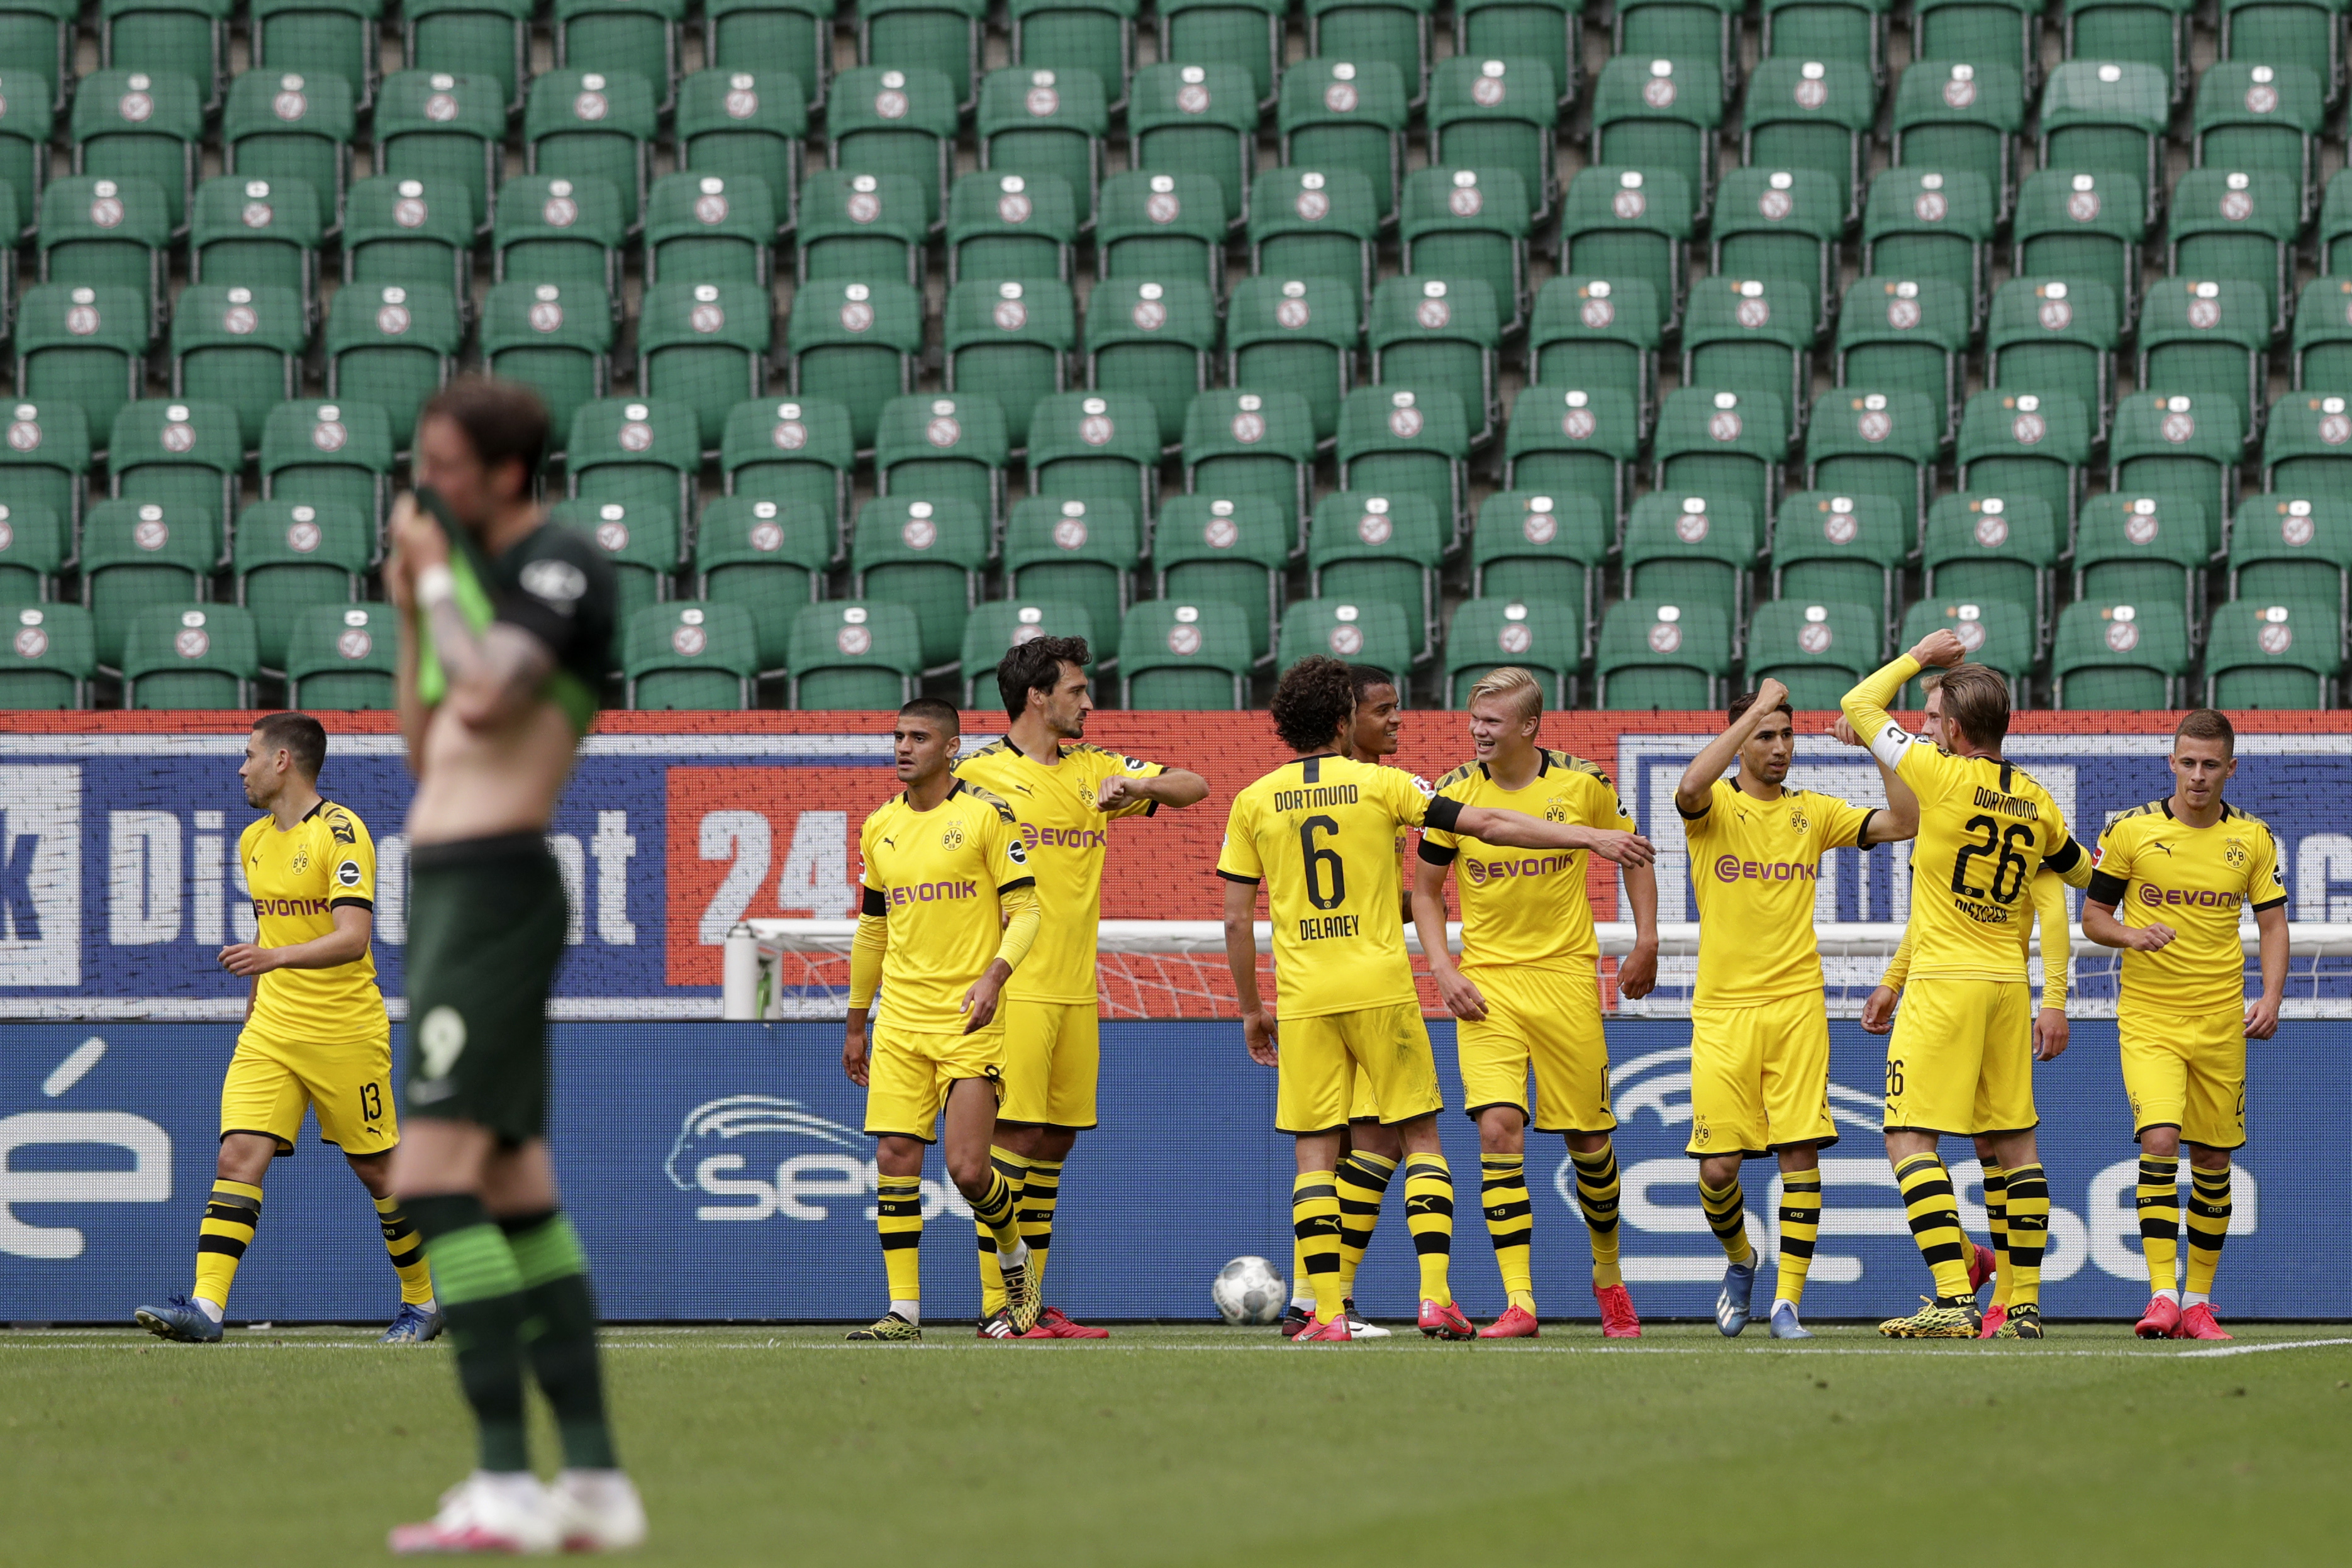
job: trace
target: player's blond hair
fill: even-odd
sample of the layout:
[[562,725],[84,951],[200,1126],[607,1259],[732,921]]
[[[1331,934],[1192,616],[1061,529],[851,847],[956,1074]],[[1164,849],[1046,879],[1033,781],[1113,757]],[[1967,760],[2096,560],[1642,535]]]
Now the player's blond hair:
[[2011,702],[2008,684],[1999,673],[1982,664],[1964,664],[1945,671],[1937,685],[1943,695],[1943,718],[1976,747],[1997,749],[2005,737],[2011,716]]
[[1490,670],[1476,682],[1469,691],[1467,701],[1473,704],[1486,698],[1500,698],[1513,702],[1519,709],[1518,716],[1523,720],[1539,719],[1543,710],[1542,686],[1527,669],[1516,666],[1501,666]]

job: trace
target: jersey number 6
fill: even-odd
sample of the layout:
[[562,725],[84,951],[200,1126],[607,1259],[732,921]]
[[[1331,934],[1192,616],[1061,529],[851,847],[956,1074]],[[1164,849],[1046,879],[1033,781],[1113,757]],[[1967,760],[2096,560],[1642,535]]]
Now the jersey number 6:
[[[1335,849],[1317,847],[1316,835],[1318,831],[1336,837],[1339,831],[1338,822],[1327,816],[1315,816],[1302,822],[1299,831],[1307,894],[1314,908],[1329,910],[1346,902],[1344,863]],[[1327,867],[1328,881],[1328,893],[1323,884]]]

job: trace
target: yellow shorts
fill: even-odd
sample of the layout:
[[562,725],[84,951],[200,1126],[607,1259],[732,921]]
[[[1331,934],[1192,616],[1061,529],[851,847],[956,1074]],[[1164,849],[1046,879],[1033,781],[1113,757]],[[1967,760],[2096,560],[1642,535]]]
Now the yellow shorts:
[[2032,1093],[2032,990],[2024,981],[1930,978],[1912,981],[1904,993],[1887,1051],[1885,1130],[1965,1135],[2027,1131],[2039,1124]]
[[2133,1115],[2135,1136],[2155,1126],[2176,1126],[2185,1140],[2210,1147],[2231,1149],[2244,1145],[2245,1043],[2242,1019],[2237,1012],[2189,1015],[2151,1010],[2127,1004],[2117,1010],[2122,1072]]
[[1792,1146],[1825,1147],[1839,1141],[1828,1103],[1830,1038],[1822,994],[1812,992],[1748,1006],[1692,1007],[1691,1095],[1693,1127],[1686,1152],[1693,1156],[1759,1155]]
[[1529,1069],[1536,1079],[1531,1125],[1541,1132],[1590,1134],[1610,1131],[1617,1124],[1609,1103],[1609,1065],[1596,976],[1589,969],[1511,968],[1465,971],[1486,998],[1486,1019],[1457,1022],[1457,1046],[1467,1113],[1475,1118],[1486,1108],[1511,1104],[1528,1115]]
[[1097,1099],[1100,1051],[1097,1004],[1007,999],[1003,1006],[1005,1081],[998,1115],[1001,1121],[1075,1129],[1093,1128],[1097,1122]]
[[1381,1118],[1380,1105],[1368,1074],[1360,1068],[1355,1071],[1349,1118],[1350,1122],[1379,1122]]
[[934,1143],[939,1116],[953,1082],[967,1079],[987,1079],[1001,1101],[1004,1089],[1004,1031],[1001,1017],[991,1028],[972,1035],[919,1032],[876,1023],[869,1036],[867,1105],[864,1130],[870,1135],[899,1135]]
[[278,1155],[292,1154],[306,1109],[315,1109],[320,1137],[350,1155],[373,1155],[390,1151],[399,1140],[392,1088],[390,1033],[371,1041],[336,1044],[289,1044],[265,1040],[248,1030],[241,1032],[222,1087],[221,1134],[249,1133],[272,1137]]
[[1403,1122],[1444,1109],[1433,1052],[1417,1000],[1352,1011],[1277,1020],[1279,1056],[1276,1130],[1296,1134],[1339,1131],[1348,1120],[1357,1073],[1364,1075],[1383,1124]]

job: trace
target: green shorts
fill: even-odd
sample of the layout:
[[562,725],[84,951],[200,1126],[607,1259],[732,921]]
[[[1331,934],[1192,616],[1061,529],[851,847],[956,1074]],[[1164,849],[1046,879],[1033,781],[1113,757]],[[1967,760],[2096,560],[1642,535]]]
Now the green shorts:
[[411,852],[410,932],[406,952],[407,1045],[402,1110],[404,1116],[468,1122],[488,1128],[507,1145],[544,1136],[549,1090],[546,1005],[567,930],[567,900],[558,865],[540,833],[517,834],[415,846]]

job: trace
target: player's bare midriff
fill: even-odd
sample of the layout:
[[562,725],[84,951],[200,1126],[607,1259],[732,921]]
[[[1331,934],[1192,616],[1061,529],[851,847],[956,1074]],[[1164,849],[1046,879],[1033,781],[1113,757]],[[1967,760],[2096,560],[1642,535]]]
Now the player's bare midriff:
[[551,700],[539,700],[508,723],[486,727],[468,727],[446,703],[430,715],[419,755],[419,783],[406,820],[413,844],[440,843],[545,829],[575,763],[579,742],[562,708]]

